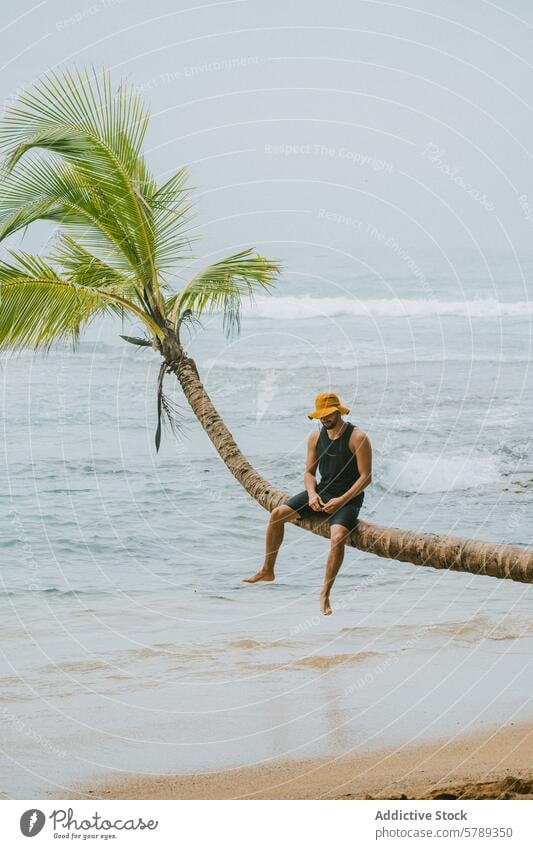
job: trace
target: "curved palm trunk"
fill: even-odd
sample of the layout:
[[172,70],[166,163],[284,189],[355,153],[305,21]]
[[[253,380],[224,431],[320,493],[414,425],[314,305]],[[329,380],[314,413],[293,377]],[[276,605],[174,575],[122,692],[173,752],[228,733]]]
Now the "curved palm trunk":
[[[347,544],[378,556],[419,565],[528,582],[533,582],[533,550],[448,535],[427,534],[370,524],[359,520],[357,528],[349,537]],[[273,486],[256,471],[242,453],[217,411],[203,386],[193,360],[185,355],[174,342],[166,349],[165,357],[169,362],[169,368],[175,374],[194,413],[227,467],[248,493],[266,510],[271,511],[288,497],[287,493]],[[329,524],[318,515],[310,519],[293,521],[296,525],[324,537],[329,537]]]

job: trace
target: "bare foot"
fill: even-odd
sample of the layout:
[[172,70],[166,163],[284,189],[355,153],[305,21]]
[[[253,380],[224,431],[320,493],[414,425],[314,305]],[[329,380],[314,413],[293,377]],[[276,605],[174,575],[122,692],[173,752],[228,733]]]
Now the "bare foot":
[[262,569],[255,575],[249,578],[242,579],[243,582],[251,583],[262,582],[270,582],[275,580],[275,576],[274,572],[270,571],[266,571]]
[[321,592],[320,599],[321,613],[327,616],[332,614],[332,609],[330,605],[329,599],[329,595]]

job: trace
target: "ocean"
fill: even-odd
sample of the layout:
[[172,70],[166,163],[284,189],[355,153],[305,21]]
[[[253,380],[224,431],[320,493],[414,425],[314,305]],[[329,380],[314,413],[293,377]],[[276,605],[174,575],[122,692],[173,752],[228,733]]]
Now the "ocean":
[[[353,752],[444,738],[533,717],[531,681],[533,627],[530,585],[397,563],[349,548],[331,597],[334,616],[320,617],[318,601],[328,542],[288,525],[274,583],[251,586],[240,582],[262,564],[267,515],[229,474],[169,376],[165,388],[181,410],[182,430],[175,436],[166,431],[159,454],[154,446],[157,355],[121,342],[119,325],[114,336],[97,328],[76,349],[56,348],[46,355],[1,356],[4,435],[1,499],[3,517],[1,587],[3,615],[1,681],[2,757],[0,793],[14,798],[64,797],[74,785],[89,786],[98,776],[208,771],[289,758],[336,757]],[[530,546],[533,497],[531,319],[533,309],[523,277],[503,267],[489,284],[480,271],[466,270],[452,286],[444,273],[369,275],[352,276],[340,265],[332,287],[319,276],[287,276],[272,294],[244,307],[240,337],[224,340],[219,316],[211,316],[187,343],[209,394],[245,454],[263,476],[292,495],[302,489],[306,438],[315,425],[306,416],[319,392],[336,391],[351,411],[346,418],[366,431],[373,445],[374,481],[366,491],[360,519],[382,525]]]

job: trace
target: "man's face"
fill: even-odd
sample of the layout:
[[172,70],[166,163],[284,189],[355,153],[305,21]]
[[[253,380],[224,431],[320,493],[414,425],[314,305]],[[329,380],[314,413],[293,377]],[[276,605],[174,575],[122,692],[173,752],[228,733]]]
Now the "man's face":
[[334,411],[334,412],[325,417],[320,419],[321,424],[328,430],[333,429],[339,422],[341,418],[341,415],[339,411]]

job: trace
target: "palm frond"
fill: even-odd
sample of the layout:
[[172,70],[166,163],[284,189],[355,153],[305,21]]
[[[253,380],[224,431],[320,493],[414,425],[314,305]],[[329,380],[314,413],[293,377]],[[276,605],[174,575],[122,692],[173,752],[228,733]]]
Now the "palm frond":
[[0,242],[17,232],[28,227],[32,223],[39,220],[60,221],[64,220],[66,212],[60,205],[51,200],[43,199],[39,199],[21,205],[17,208],[4,214],[0,218]]
[[152,214],[141,193],[141,188],[148,186],[151,193],[154,187],[140,158],[142,145],[148,125],[148,115],[133,92],[122,87],[113,92],[109,74],[65,73],[61,75],[53,73],[35,85],[34,91],[22,95],[19,103],[8,111],[0,126],[0,148],[7,157],[6,167],[9,172],[30,151],[36,149],[57,154],[75,166],[77,172],[98,190],[112,210],[116,219],[135,247],[139,260],[139,271],[148,287],[154,313],[160,300],[155,255],[155,235]]
[[187,308],[200,317],[204,311],[215,312],[222,312],[224,332],[229,336],[239,331],[242,300],[247,296],[252,303],[255,294],[259,291],[269,291],[280,268],[279,264],[247,249],[211,265],[198,272],[180,292],[166,300],[166,308],[171,311],[173,321],[177,323],[180,316]]
[[175,333],[178,341],[181,341],[181,333],[182,327],[187,328],[190,334],[199,327],[201,326],[201,319],[190,309],[185,309],[179,316],[175,326]]
[[121,335],[121,338],[131,344],[142,347],[151,347],[152,344],[150,339],[143,337],[133,337],[126,335]]
[[80,170],[56,157],[24,161],[0,180],[0,238],[4,238],[36,220],[49,220],[58,221],[84,243],[88,251],[93,251],[98,255],[120,268],[138,274],[140,265],[136,247],[119,221],[105,195],[82,174]]
[[[119,295],[101,288],[77,285],[59,274],[55,268],[40,257],[10,251],[13,262],[0,261],[0,349],[47,348],[55,341],[76,341],[81,328],[97,316],[107,313],[121,314],[124,309],[148,325],[149,318],[138,307]],[[149,328],[154,332],[159,329],[155,325]]]
[[163,393],[163,385],[165,376],[168,372],[168,362],[163,362],[159,370],[156,387],[157,411],[157,424],[155,436],[155,441],[156,451],[159,452],[162,432],[162,424],[167,422],[174,436],[185,429],[185,425],[182,412],[177,404]]
[[92,288],[104,288],[109,292],[113,292],[135,301],[137,280],[133,275],[128,275],[89,251],[81,244],[71,237],[63,234],[60,239],[56,248],[52,254],[51,260],[60,267],[71,284]]
[[163,206],[167,208],[175,203],[182,195],[190,194],[191,188],[188,184],[189,176],[187,168],[181,168],[160,186],[156,188],[155,192],[150,197],[150,202],[154,207]]
[[157,267],[161,274],[171,271],[181,261],[191,259],[191,244],[199,238],[190,234],[189,227],[192,220],[190,196],[191,189],[188,185],[188,172],[186,168],[182,168],[154,192],[147,201],[152,211],[155,237],[154,249]]
[[129,175],[133,176],[138,166],[138,159],[149,123],[149,117],[140,100],[131,89],[120,86],[117,92],[113,90],[109,72],[51,73],[37,83],[32,91],[23,93],[16,104],[9,109],[3,120],[0,145],[9,158],[7,163],[10,169],[31,147],[48,147],[77,161],[83,147],[93,155],[100,151],[103,165],[112,156]]

